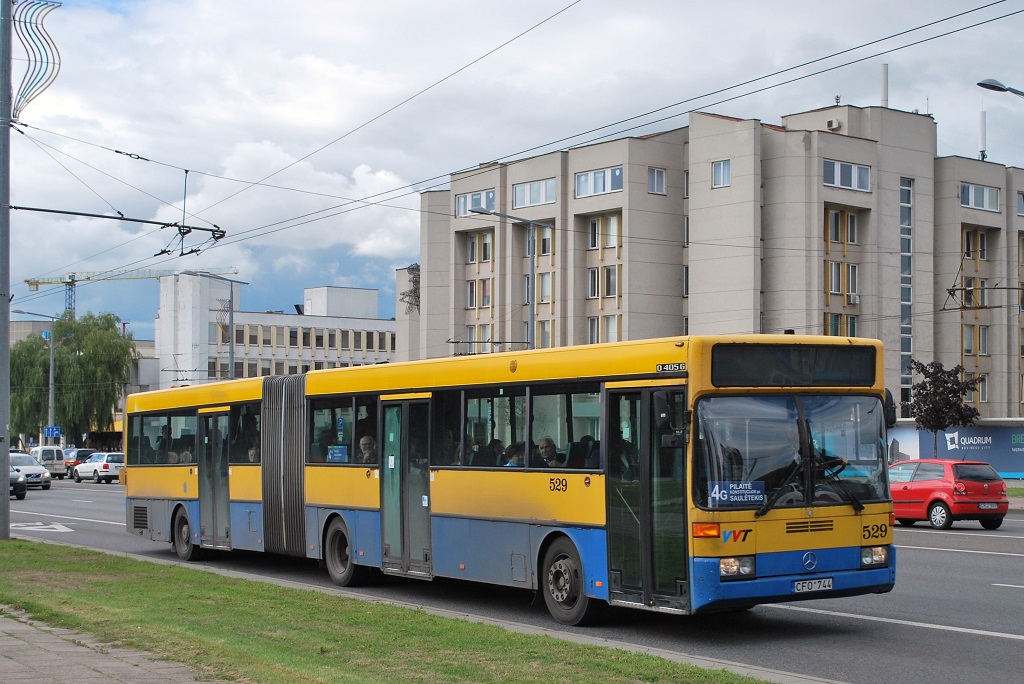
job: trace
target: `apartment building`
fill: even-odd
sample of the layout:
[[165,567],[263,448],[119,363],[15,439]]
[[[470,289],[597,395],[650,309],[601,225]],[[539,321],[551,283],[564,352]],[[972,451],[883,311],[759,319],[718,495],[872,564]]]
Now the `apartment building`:
[[200,275],[178,274],[160,278],[160,304],[155,325],[156,355],[160,363],[159,388],[230,378],[232,354],[235,378],[294,374],[318,369],[382,363],[392,360],[396,347],[395,320],[378,318],[378,291],[373,289],[333,287],[306,288],[302,303],[294,305],[294,312],[277,311],[255,312],[241,310],[242,283]]
[[[403,332],[394,358],[404,360],[525,348],[532,305],[536,347],[546,347],[683,334],[780,332],[881,338],[885,344],[887,384],[900,400],[910,398],[909,359],[962,366],[983,382],[969,398],[986,418],[1018,418],[1024,409],[1024,322],[1021,318],[1020,272],[1024,269],[1024,170],[962,157],[936,157],[937,123],[928,115],[878,107],[836,106],[784,116],[779,126],[705,113],[692,113],[688,127],[652,135],[614,140],[452,174],[450,190],[422,193],[421,260],[415,272],[399,271],[398,292],[417,291],[418,308],[399,303],[397,325]],[[474,213],[478,207],[516,219]]]

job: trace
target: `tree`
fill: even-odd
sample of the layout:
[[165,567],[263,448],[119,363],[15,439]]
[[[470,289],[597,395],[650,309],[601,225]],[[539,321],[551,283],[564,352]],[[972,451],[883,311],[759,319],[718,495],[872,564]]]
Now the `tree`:
[[[122,336],[120,318],[110,313],[95,315],[90,313],[77,319],[68,314],[54,322],[53,335],[55,362],[55,422],[62,428],[62,432],[76,442],[88,431],[111,429],[113,414],[124,387],[129,381],[133,363],[138,357],[132,335]],[[49,347],[41,337],[33,336],[15,344],[11,350],[11,433],[39,434],[47,418],[49,375]]]
[[934,361],[927,364],[911,359],[910,368],[912,373],[924,376],[924,380],[912,386],[912,402],[903,402],[903,406],[908,408],[917,425],[917,429],[925,429],[933,432],[934,453],[937,457],[937,433],[951,426],[972,426],[979,415],[978,409],[964,403],[963,399],[966,394],[974,390],[980,382],[980,377],[965,381],[962,377],[963,367],[959,365],[946,370],[940,362]]

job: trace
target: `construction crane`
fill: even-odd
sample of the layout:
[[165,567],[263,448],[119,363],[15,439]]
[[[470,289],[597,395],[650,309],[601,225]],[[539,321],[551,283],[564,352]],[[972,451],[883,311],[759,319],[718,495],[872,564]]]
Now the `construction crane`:
[[[180,274],[181,270],[156,270],[134,269],[135,270],[83,272],[76,272],[50,278],[37,278],[25,279],[30,291],[34,292],[38,290],[39,285],[65,285],[66,309],[74,315],[75,309],[75,289],[77,284],[81,282],[97,282],[111,280],[157,279],[166,276]],[[203,269],[201,273],[215,275],[238,274],[238,269],[233,267]]]

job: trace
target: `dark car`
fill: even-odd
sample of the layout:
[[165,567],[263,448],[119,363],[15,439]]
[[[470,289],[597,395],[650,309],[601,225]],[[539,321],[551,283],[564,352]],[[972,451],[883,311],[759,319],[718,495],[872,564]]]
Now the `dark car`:
[[912,525],[918,521],[928,521],[935,529],[948,529],[955,520],[978,520],[985,529],[993,530],[1000,527],[1009,507],[1006,485],[998,473],[987,463],[975,461],[954,461],[942,459],[918,459],[894,463],[888,468],[895,518],[902,525]]
[[9,496],[14,496],[20,500],[25,500],[27,493],[27,487],[25,479],[17,469],[13,465],[9,466],[10,472],[10,491]]

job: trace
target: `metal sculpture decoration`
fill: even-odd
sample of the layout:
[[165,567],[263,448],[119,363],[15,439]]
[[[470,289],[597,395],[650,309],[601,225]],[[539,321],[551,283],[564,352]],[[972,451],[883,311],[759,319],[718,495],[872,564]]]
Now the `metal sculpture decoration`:
[[12,120],[17,121],[21,113],[30,102],[49,87],[55,81],[60,69],[60,56],[56,45],[43,26],[43,22],[47,15],[63,4],[46,0],[24,0],[15,4],[13,15],[14,28],[26,52],[27,58],[27,69],[22,79],[13,103],[12,112]]

